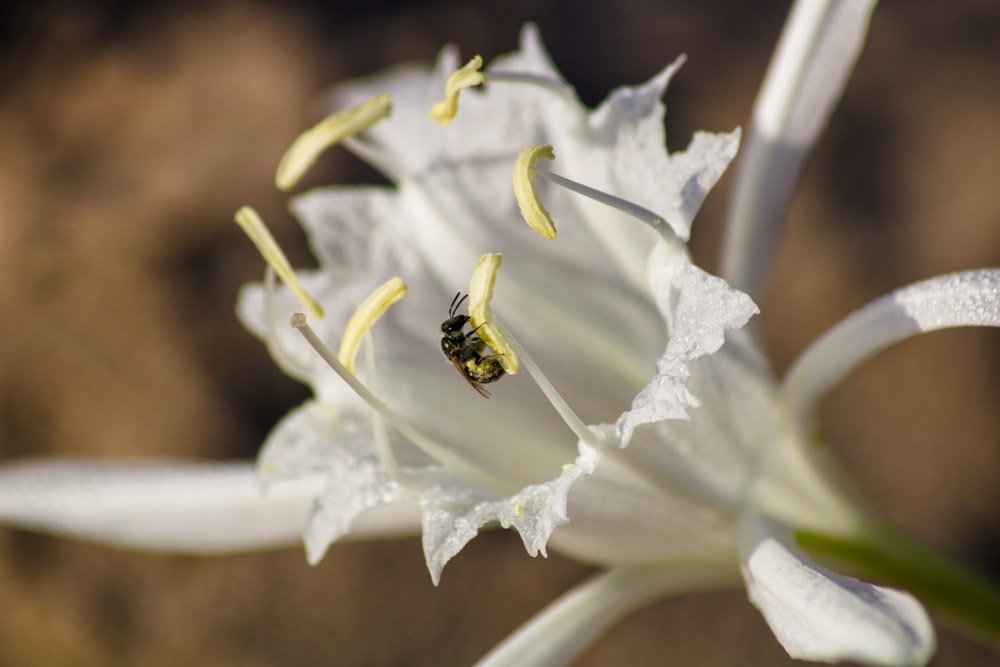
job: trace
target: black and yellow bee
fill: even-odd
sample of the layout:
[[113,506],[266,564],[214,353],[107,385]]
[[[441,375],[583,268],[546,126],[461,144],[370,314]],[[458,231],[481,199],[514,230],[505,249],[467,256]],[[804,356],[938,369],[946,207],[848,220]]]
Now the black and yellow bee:
[[456,293],[448,312],[449,317],[441,325],[442,336],[441,347],[445,356],[479,394],[486,398],[490,398],[490,393],[481,385],[494,382],[501,378],[505,373],[500,360],[500,355],[487,353],[488,346],[476,333],[478,327],[469,332],[462,331],[471,319],[466,315],[456,313],[468,295],[459,297],[461,293]]

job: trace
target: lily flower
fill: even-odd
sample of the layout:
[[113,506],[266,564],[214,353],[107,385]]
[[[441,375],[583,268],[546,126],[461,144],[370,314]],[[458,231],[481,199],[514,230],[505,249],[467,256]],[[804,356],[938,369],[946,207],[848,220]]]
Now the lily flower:
[[[0,519],[13,525],[135,548],[203,553],[252,549],[304,539],[307,561],[317,563],[337,539],[419,534],[432,581],[484,527],[514,528],[532,557],[552,549],[603,570],[555,601],[484,657],[480,665],[560,665],[572,661],[604,630],[638,607],[665,596],[742,584],[787,653],[796,658],[895,665],[925,665],[935,650],[934,630],[921,603],[902,586],[980,630],[996,634],[1000,598],[979,580],[890,527],[860,499],[830,459],[818,435],[814,414],[818,400],[856,366],[885,347],[921,332],[956,326],[1000,326],[1000,268],[941,276],[895,291],[851,315],[816,341],[782,379],[771,373],[750,324],[797,173],[837,100],[864,41],[873,2],[798,3],[792,11],[757,105],[742,160],[720,278],[692,264],[686,245],[697,209],[736,154],[741,132],[698,132],[684,151],[665,152],[662,98],[683,57],[641,86],[620,88],[595,110],[585,109],[549,59],[533,26],[523,29],[519,51],[494,60],[485,71],[447,47],[431,69],[397,69],[337,87],[331,101],[340,112],[301,137],[283,159],[276,181],[289,190],[320,151],[339,141],[387,175],[391,186],[323,188],[294,198],[292,206],[308,234],[320,268],[295,272],[251,208],[236,216],[269,264],[268,280],[243,290],[238,313],[286,372],[311,386],[314,396],[274,427],[255,464],[25,462],[0,466]],[[457,336],[446,361],[437,351],[449,330]],[[488,390],[471,370],[493,363]]]

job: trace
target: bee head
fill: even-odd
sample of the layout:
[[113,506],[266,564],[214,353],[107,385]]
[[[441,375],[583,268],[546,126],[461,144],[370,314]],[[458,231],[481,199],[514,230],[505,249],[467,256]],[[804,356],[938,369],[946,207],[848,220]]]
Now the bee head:
[[468,315],[453,315],[443,322],[441,326],[442,332],[446,334],[455,334],[461,332],[461,331],[469,320]]

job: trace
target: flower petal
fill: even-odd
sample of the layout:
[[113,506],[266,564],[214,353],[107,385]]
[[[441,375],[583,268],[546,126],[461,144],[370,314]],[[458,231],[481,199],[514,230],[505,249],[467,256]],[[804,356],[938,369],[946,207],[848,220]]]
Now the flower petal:
[[840,97],[863,46],[875,0],[800,1],[790,13],[755,105],[750,131],[741,156],[733,195],[730,201],[724,244],[721,275],[735,287],[759,298],[766,282],[785,216],[785,210],[797,184],[802,164]]
[[633,611],[661,597],[692,590],[701,590],[730,584],[736,575],[732,564],[686,563],[652,568],[620,568],[596,575],[573,588],[523,625],[477,663],[475,667],[557,667],[570,663],[609,628]]
[[[308,562],[313,566],[319,562],[333,542],[348,535],[355,537],[362,531],[370,537],[378,535],[372,531],[372,524],[380,521],[382,517],[392,517],[392,525],[386,526],[384,536],[418,535],[420,529],[419,510],[414,498],[405,494],[399,485],[388,477],[386,473],[373,458],[356,463],[350,470],[337,470],[332,473],[326,490],[318,497],[303,534]],[[359,518],[372,511],[377,511],[366,522],[358,523]]]
[[794,412],[808,420],[817,401],[859,364],[886,347],[919,333],[961,326],[985,326],[1000,327],[1000,269],[956,273],[937,277],[908,286],[883,297],[854,312],[820,337],[804,352],[786,376],[783,389]]
[[[733,553],[732,518],[728,508],[715,509],[707,505],[703,499],[683,486],[670,483],[656,456],[663,448],[665,442],[657,437],[643,437],[652,433],[652,429],[642,429],[627,450],[604,450],[594,472],[577,480],[570,489],[567,508],[570,522],[552,533],[550,545],[561,553],[595,565],[632,566],[645,563],[673,561],[700,562],[728,557]],[[602,439],[615,433],[612,425],[591,426]]]
[[793,658],[833,662],[849,660],[876,665],[924,665],[929,661],[936,644],[933,628],[926,613],[917,600],[907,593],[866,583],[850,577],[839,575],[811,563],[775,525],[752,513],[742,517],[738,539],[742,571],[751,602],[759,609],[778,640]]
[[[553,144],[560,158],[555,170],[591,187],[611,193],[663,216],[677,236],[684,241],[689,237],[692,220],[710,190],[735,156],[741,132],[717,133],[697,132],[686,150],[668,153],[664,128],[665,106],[662,101],[668,84],[685,59],[680,58],[641,86],[617,88],[602,105],[588,115],[586,125],[579,130],[563,122],[551,128],[546,141]],[[656,235],[652,230],[600,204],[577,197],[574,204],[580,211],[577,217],[587,222],[617,266],[618,271],[637,287],[645,288],[644,267]]]
[[63,460],[40,463],[11,464],[0,468],[0,520],[12,525],[131,548],[196,553],[228,552],[293,544],[298,542],[314,500],[323,487],[323,475],[304,475],[294,481],[276,483],[263,493],[252,462],[203,464],[176,462],[101,463]]
[[321,560],[332,543],[355,530],[354,523],[359,516],[372,510],[393,505],[410,505],[385,511],[398,513],[399,529],[415,535],[419,528],[419,515],[415,498],[404,493],[400,486],[387,475],[373,449],[370,419],[349,409],[338,411],[319,401],[308,401],[282,419],[269,436],[258,458],[258,469],[261,481],[267,489],[285,479],[297,479],[302,476],[321,474],[328,480],[326,487],[317,496],[303,531],[308,562],[314,565]]
[[[665,107],[662,100],[670,81],[685,60],[682,55],[652,79],[639,86],[617,88],[605,102],[589,116],[586,143],[588,155],[583,171],[607,170],[605,177],[583,182],[609,191],[663,215],[679,237],[685,240],[689,237],[691,224],[705,197],[735,156],[739,144],[740,130],[720,134],[697,132],[686,150],[668,153],[664,125]],[[556,144],[557,153],[563,147]],[[568,153],[565,158],[576,158]]]
[[423,512],[423,542],[426,561],[433,580],[436,586],[444,567],[478,532],[479,528],[492,521],[498,521],[503,528],[516,527],[530,556],[546,555],[546,545],[554,529],[569,521],[566,509],[568,492],[573,483],[581,477],[592,473],[600,457],[600,452],[581,445],[581,454],[574,463],[565,465],[559,477],[544,483],[529,485],[509,497],[504,497],[455,476],[447,477],[443,474],[433,473],[428,477],[437,477],[420,495]]
[[719,349],[723,344],[725,331],[742,327],[758,309],[748,296],[731,288],[724,281],[705,272],[692,264],[686,254],[662,242],[657,245],[649,261],[649,283],[670,330],[670,338],[664,353],[657,362],[657,373],[649,384],[635,397],[630,410],[622,414],[617,425],[619,446],[626,447],[635,428],[640,425],[670,419],[686,419],[689,409],[701,403],[686,387],[689,371],[687,363]]

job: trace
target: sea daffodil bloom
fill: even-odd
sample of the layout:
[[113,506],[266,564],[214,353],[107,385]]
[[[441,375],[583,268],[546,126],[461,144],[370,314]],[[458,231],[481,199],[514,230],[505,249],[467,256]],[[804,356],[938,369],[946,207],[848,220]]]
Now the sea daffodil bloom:
[[[691,263],[685,243],[702,201],[736,153],[740,132],[696,134],[685,151],[665,153],[662,97],[680,59],[641,87],[617,89],[597,110],[585,110],[551,63],[531,26],[517,51],[487,67],[483,90],[465,90],[447,128],[427,119],[461,61],[447,48],[433,68],[395,70],[337,88],[332,101],[337,108],[357,107],[380,93],[392,98],[391,117],[346,140],[346,145],[385,173],[392,187],[345,187],[314,191],[293,200],[321,266],[296,278],[326,313],[324,318],[295,317],[296,330],[281,324],[300,307],[292,290],[250,286],[240,298],[239,314],[289,373],[312,386],[315,396],[276,425],[256,464],[198,467],[27,463],[0,468],[0,517],[11,523],[135,547],[200,551],[251,548],[304,536],[308,561],[317,562],[337,538],[421,533],[428,569],[437,583],[446,564],[487,524],[516,528],[531,556],[551,548],[606,570],[568,593],[483,658],[483,665],[554,665],[568,662],[609,625],[640,605],[665,595],[743,583],[778,639],[793,657],[896,665],[925,664],[934,650],[934,632],[920,603],[906,592],[861,581],[814,564],[802,549],[852,560],[842,545],[860,544],[903,559],[891,540],[879,538],[880,523],[848,489],[814,438],[813,407],[826,390],[870,354],[912,334],[952,326],[1000,326],[1000,270],[947,275],[897,291],[850,317],[811,347],[783,382],[773,377],[746,325],[758,310],[751,297]],[[523,369],[492,384],[489,401],[475,394],[438,352],[447,305],[485,255],[491,274],[472,279],[492,294],[492,317]],[[813,25],[815,38],[836,30],[847,40],[819,40],[810,65],[844,63],[832,83],[842,83],[863,40],[870,4]],[[351,316],[369,293],[397,274],[406,282],[406,297],[382,308],[357,364],[347,361],[314,349],[368,326]],[[527,146],[551,146],[544,159],[519,164],[538,180],[514,186],[547,214],[553,231],[542,236],[525,224],[511,188],[511,171]],[[832,85],[770,130],[767,140],[781,142],[783,127],[801,128],[802,113],[816,116],[798,146],[804,154],[836,99],[840,85]],[[730,244],[733,281],[756,293],[760,283]],[[765,223],[753,212],[739,230],[770,225],[776,202],[768,202]]]

